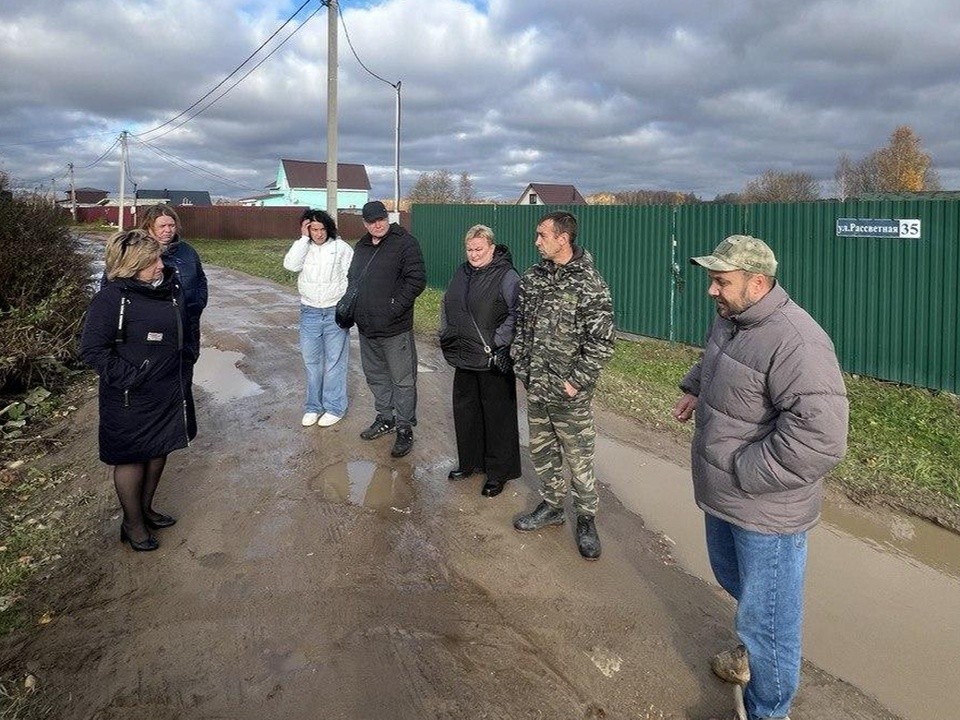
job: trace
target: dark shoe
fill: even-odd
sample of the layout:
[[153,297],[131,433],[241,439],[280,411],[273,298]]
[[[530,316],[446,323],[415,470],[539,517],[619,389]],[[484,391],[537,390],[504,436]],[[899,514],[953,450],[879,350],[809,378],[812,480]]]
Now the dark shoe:
[[448,480],[454,481],[464,479],[484,471],[480,468],[475,468],[471,470],[463,470],[458,467],[452,470],[448,474]]
[[396,433],[396,439],[393,447],[391,451],[391,455],[397,458],[405,456],[412,450],[413,442],[413,432],[411,427],[398,427]]
[[515,530],[526,532],[538,530],[544,527],[552,525],[562,525],[565,521],[565,516],[562,508],[554,508],[544,501],[543,501],[531,512],[518,518],[514,523]]
[[146,526],[151,529],[160,529],[172,526],[177,523],[176,519],[171,516],[160,513],[155,513],[155,517],[152,518],[145,513],[144,516],[144,521]]
[[481,495],[488,497],[494,497],[500,494],[504,487],[506,480],[496,479],[498,478],[492,478],[488,476],[481,490]]
[[601,551],[601,543],[596,529],[594,517],[585,515],[578,515],[576,533],[578,549],[580,553],[584,558],[592,560],[599,558]]
[[380,414],[378,414],[370,427],[360,433],[361,438],[365,440],[372,440],[394,431],[396,426],[394,418],[387,418]]
[[130,546],[133,550],[142,552],[158,550],[159,544],[155,537],[148,535],[147,539],[141,542],[134,541],[127,533],[123,525],[121,523],[120,538],[120,542],[128,542]]

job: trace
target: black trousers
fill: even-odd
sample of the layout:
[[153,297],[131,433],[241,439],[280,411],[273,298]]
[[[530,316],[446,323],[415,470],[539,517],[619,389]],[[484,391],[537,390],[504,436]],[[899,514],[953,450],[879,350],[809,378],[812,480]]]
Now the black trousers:
[[520,477],[521,469],[517,407],[516,381],[513,373],[503,375],[495,372],[467,370],[456,368],[453,383],[453,411],[458,452],[459,466],[462,470],[484,469],[488,477],[503,480]]

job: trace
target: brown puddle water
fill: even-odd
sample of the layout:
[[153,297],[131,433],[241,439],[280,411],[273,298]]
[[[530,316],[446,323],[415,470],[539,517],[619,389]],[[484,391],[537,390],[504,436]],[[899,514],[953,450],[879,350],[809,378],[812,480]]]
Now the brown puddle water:
[[413,494],[411,484],[411,471],[402,471],[396,468],[381,466],[363,459],[333,464],[309,482],[311,490],[321,493],[326,500],[362,506],[378,510],[391,510],[401,513],[409,513]]
[[[853,684],[908,720],[960,717],[960,686],[957,663],[960,646],[960,536],[920,520],[888,512],[876,513],[845,503],[829,503],[824,509],[822,522],[810,533],[804,635],[804,656],[822,669]],[[688,571],[714,584],[704,545],[702,512],[695,506],[689,471],[612,440],[598,436],[596,456],[597,473],[627,508],[643,517],[647,525],[670,538],[674,557]]]
[[238,352],[221,350],[217,348],[204,346],[201,351],[201,355],[194,368],[194,383],[198,385],[219,403],[226,403],[262,393],[263,389],[256,383],[248,379],[237,364],[245,356]]

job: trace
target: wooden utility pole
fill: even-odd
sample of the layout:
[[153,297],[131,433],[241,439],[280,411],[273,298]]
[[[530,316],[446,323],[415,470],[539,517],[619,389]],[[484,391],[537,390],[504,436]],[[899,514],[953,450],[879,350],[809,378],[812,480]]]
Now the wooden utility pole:
[[337,43],[338,27],[337,19],[338,11],[338,0],[327,0],[328,14],[328,72],[327,145],[327,212],[336,221],[337,216],[338,198],[337,122],[337,99],[338,49]]

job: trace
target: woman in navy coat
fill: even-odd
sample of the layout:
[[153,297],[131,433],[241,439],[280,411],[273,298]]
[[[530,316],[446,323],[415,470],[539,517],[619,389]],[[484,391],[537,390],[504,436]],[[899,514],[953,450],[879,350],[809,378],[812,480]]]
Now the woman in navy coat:
[[[187,368],[188,386],[193,384],[193,367],[200,355],[200,319],[208,301],[208,284],[198,252],[180,236],[181,222],[173,207],[161,203],[145,209],[139,228],[161,243],[163,264],[174,271],[183,293],[184,316],[186,321],[184,342],[191,360]],[[193,411],[191,394],[190,403]],[[195,426],[191,431],[196,432]]]
[[175,272],[163,264],[161,243],[138,229],[112,236],[106,247],[106,283],[94,297],[87,314],[81,340],[81,358],[99,374],[99,448],[101,461],[113,466],[114,485],[124,514],[120,537],[138,551],[156,550],[159,544],[149,530],[174,525],[176,519],[153,509],[152,502],[169,452],[186,446],[197,432],[188,374],[194,358],[189,346],[183,292]]

